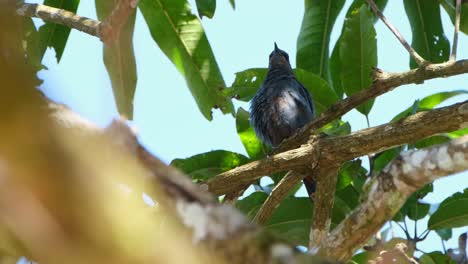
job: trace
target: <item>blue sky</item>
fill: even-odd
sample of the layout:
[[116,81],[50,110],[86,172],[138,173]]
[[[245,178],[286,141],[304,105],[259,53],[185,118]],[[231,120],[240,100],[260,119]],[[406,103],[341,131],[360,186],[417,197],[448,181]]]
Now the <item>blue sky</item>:
[[[137,16],[134,40],[138,74],[138,84],[134,104],[134,120],[130,123],[137,129],[141,142],[157,156],[168,163],[175,158],[182,158],[212,150],[223,149],[246,154],[235,131],[235,120],[229,115],[222,115],[218,110],[214,111],[214,120],[210,123],[201,115],[183,79],[172,64],[152,40],[140,12]],[[227,0],[219,1],[214,19],[203,18],[202,22],[227,85],[232,83],[236,72],[255,67],[266,67],[274,42],[290,54],[291,62],[295,66],[296,41],[301,23],[303,11],[303,1],[258,0],[254,1],[236,0],[236,10],[232,10]],[[44,62],[49,70],[40,72],[40,77],[44,79],[43,90],[53,100],[64,103],[86,118],[102,126],[108,124],[117,114],[113,98],[111,85],[102,60],[102,44],[98,39],[77,31],[72,31],[61,62],[57,66],[53,50],[48,50]],[[467,89],[468,75],[428,81],[421,85],[407,85],[399,88],[378,98],[370,115],[371,126],[385,123],[417,99],[437,92],[462,89]],[[379,21],[376,25],[378,42],[379,68],[389,71],[406,71],[409,67],[409,60],[407,52],[385,26]],[[424,200],[433,203],[439,203],[447,196],[468,187],[466,174],[443,179],[436,182],[434,191]],[[411,43],[411,30],[401,1],[390,1],[384,13]],[[355,110],[344,116],[345,120],[350,122],[354,131],[367,127],[365,118]],[[81,1],[77,14],[96,19],[93,1]],[[440,250],[440,241],[435,234],[431,234],[428,240],[420,245],[425,251]],[[458,58],[468,58],[468,36],[460,34]],[[338,18],[331,37],[332,48],[341,31],[344,15],[343,11]],[[446,35],[451,41],[453,33],[453,27],[447,15],[442,11],[443,23]],[[468,99],[467,95],[446,101],[445,105]],[[420,233],[424,230],[427,224],[420,220]],[[447,246],[455,247],[457,239],[452,239]],[[236,106],[248,107],[248,105],[236,102]],[[348,0],[344,9],[346,11],[351,2]],[[194,6],[194,0],[188,1]]]

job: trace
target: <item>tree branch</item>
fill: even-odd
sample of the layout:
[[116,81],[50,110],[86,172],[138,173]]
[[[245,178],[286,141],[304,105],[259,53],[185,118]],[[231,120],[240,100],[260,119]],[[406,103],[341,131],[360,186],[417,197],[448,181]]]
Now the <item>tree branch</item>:
[[69,11],[39,4],[35,4],[23,3],[17,10],[17,14],[24,16],[41,18],[43,21],[64,25],[69,27],[86,33],[93,36],[100,38],[104,43],[109,44],[118,38],[121,29],[137,6],[139,0],[120,0],[113,9],[112,13],[101,22],[96,20],[77,15]]
[[273,189],[271,193],[265,201],[255,216],[253,220],[256,224],[263,225],[267,221],[274,211],[279,205],[284,198],[288,195],[292,188],[302,180],[306,175],[306,174],[296,171],[289,171],[280,181]]
[[319,159],[318,164],[322,166],[341,163],[345,161],[371,153],[375,153],[441,133],[458,130],[468,126],[468,101],[425,112],[421,112],[395,122],[361,130],[345,136],[320,138],[311,144],[307,144],[295,149],[271,156],[266,159],[249,163],[218,175],[205,182],[209,191],[217,195],[228,193],[239,185],[249,183],[263,175],[268,175],[275,172],[296,169],[313,164]]
[[401,34],[397,28],[396,28],[390,23],[379,9],[373,0],[366,0],[369,5],[374,12],[383,22],[391,31],[397,38],[400,42],[414,59],[419,66],[424,66],[428,64],[430,63],[427,61],[418,54],[408,43]]
[[310,252],[315,252],[316,249],[327,236],[330,230],[331,218],[336,186],[337,178],[341,163],[336,163],[331,167],[319,167],[314,170],[315,176],[317,183],[317,191],[315,195],[314,212],[310,231],[309,248]]
[[445,144],[435,146],[425,149],[409,151],[402,154],[384,168],[378,176],[372,178],[366,185],[367,192],[361,204],[344,220],[337,226],[322,244],[318,251],[320,255],[329,256],[339,260],[346,260],[350,258],[355,250],[365,244],[369,237],[379,230],[383,224],[397,213],[412,193],[423,186],[439,178],[468,169],[468,135]]
[[77,15],[69,11],[48,6],[39,4],[35,4],[23,3],[17,10],[17,14],[22,16],[35,17],[40,18],[45,21],[64,25],[69,27],[86,33],[93,36],[99,37],[98,29],[100,24],[99,21]]
[[421,83],[426,80],[457,75],[464,73],[468,73],[468,60],[459,60],[461,61],[436,64],[432,64],[425,67],[399,73],[387,73],[377,69],[373,72],[374,78],[374,83],[368,88],[335,104],[317,118],[313,120],[296,134],[285,140],[275,149],[274,153],[280,153],[290,149],[296,148],[305,143],[313,132],[323,126],[340,117],[361,104],[376,97],[392,90],[402,85],[414,83]]

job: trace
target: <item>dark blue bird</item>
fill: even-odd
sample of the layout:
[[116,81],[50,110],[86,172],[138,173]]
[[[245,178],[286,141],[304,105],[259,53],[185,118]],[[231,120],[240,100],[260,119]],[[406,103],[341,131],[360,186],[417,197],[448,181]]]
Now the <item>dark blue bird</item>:
[[[296,78],[291,67],[288,54],[277,47],[276,42],[274,50],[269,57],[269,68],[266,78],[252,100],[250,110],[250,121],[258,137],[266,144],[273,147],[277,146],[285,139],[293,135],[297,130],[305,125],[314,118],[314,105],[311,96],[307,90]],[[304,183],[310,196],[315,190],[315,185],[311,178],[305,178]]]

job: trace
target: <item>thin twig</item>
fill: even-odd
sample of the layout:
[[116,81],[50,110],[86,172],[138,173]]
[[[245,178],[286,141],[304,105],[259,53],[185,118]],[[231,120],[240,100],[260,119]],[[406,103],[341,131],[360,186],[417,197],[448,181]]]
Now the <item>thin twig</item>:
[[303,179],[305,175],[297,171],[289,171],[280,181],[273,189],[271,193],[265,201],[255,216],[253,221],[261,225],[265,223],[273,213],[274,211],[295,185],[299,183]]
[[460,24],[461,3],[461,0],[456,0],[455,22],[455,25],[452,50],[450,58],[450,61],[455,61],[456,59],[457,54],[458,36]]
[[391,31],[397,38],[400,42],[406,49],[420,67],[421,67],[426,65],[430,63],[427,61],[418,54],[408,43],[401,34],[397,28],[396,28],[390,23],[379,9],[373,0],[366,0],[374,12],[383,22]]

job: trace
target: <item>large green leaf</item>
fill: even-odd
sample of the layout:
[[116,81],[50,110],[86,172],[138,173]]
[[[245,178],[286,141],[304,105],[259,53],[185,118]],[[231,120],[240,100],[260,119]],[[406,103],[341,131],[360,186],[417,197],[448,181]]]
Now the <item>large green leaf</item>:
[[[341,76],[341,67],[340,50],[340,46],[341,34],[333,48],[332,54],[330,58],[330,78],[332,85],[332,87],[339,97],[342,98],[344,93],[342,85]],[[347,19],[352,17],[353,13],[359,12],[359,10],[363,4],[367,4],[365,0],[354,0],[351,5],[347,11],[345,18]],[[373,2],[375,2],[379,9],[383,12],[388,1],[389,0],[377,0]],[[372,12],[374,19],[373,18],[374,24],[379,18]],[[343,33],[343,27],[341,35]]]
[[212,18],[214,15],[216,8],[216,0],[196,0],[196,2],[198,13],[200,18],[204,18],[202,17],[205,16],[209,18]]
[[468,226],[468,188],[462,193],[458,192],[443,201],[439,207],[431,216],[428,223],[428,228],[432,230],[444,228],[452,228],[457,227]]
[[[461,11],[460,18],[460,31],[466,33],[464,34],[468,34],[468,2],[466,1],[462,1]],[[455,18],[455,1],[453,0],[439,0],[439,1],[445,10],[448,14],[453,24],[454,24]]]
[[[341,67],[341,77],[342,83],[345,93],[349,96],[369,87],[372,83],[372,69],[377,66],[377,50],[376,33],[373,24],[373,17],[371,12],[366,6],[362,6],[358,12],[354,12],[351,17],[345,20],[343,32],[340,42],[340,57],[342,65],[346,65],[346,67]],[[358,111],[365,115],[369,113],[373,104],[372,100],[358,107]]]
[[396,121],[403,118],[413,114],[417,112],[424,111],[432,109],[441,103],[453,97],[464,94],[468,94],[468,91],[464,90],[455,90],[457,91],[442,92],[434,94],[427,96],[420,100],[417,100],[414,104],[403,111],[394,117],[391,121]]
[[[47,47],[53,47],[55,51],[56,55],[57,62],[60,62],[71,29],[66,26],[54,23],[47,22],[39,29],[40,47],[40,56],[41,60],[46,51]],[[44,5],[50,6],[70,11],[76,13],[79,4],[79,0],[45,0]]]
[[252,68],[236,73],[235,79],[230,88],[228,88],[223,91],[224,95],[234,98],[241,101],[247,102],[251,100],[257,91],[260,87],[263,81],[266,77],[268,70],[267,68]]
[[42,58],[42,55],[38,45],[39,39],[39,34],[33,22],[32,18],[28,17],[24,17],[22,25],[23,33],[23,46],[27,63],[32,67],[36,72],[44,68],[41,62]]
[[448,255],[442,254],[444,253],[437,251],[433,251],[435,252],[427,253],[422,255],[419,260],[420,264],[456,264],[456,262],[451,259]]
[[[437,0],[404,0],[404,7],[412,29],[412,47],[425,59],[434,63],[440,63],[448,60],[450,51],[450,45],[444,33],[441,21],[440,8]],[[412,57],[410,59],[410,67],[413,68],[419,67]]]
[[419,220],[423,218],[429,214],[430,204],[427,204],[420,201],[423,197],[425,197],[428,193],[433,191],[433,187],[432,183],[426,185],[416,192],[411,195],[400,210],[394,217],[394,221],[403,221],[406,216],[410,219],[415,221]]
[[[367,5],[366,0],[354,0],[350,6],[346,14],[346,18],[349,18],[352,14],[354,12],[359,9],[360,9],[363,4]],[[375,3],[381,12],[384,10],[387,4],[388,0],[374,0]],[[374,23],[379,19],[373,12],[374,19]]]
[[[223,95],[222,91],[226,86],[203,28],[198,18],[191,13],[189,5],[186,0],[140,0],[139,7],[145,19],[154,40],[165,54],[175,65],[178,70],[185,78],[189,88],[196,101],[201,112],[208,120],[212,120],[211,108],[220,108],[223,113],[233,113],[235,112],[231,99]],[[166,87],[163,89],[172,89]]]
[[237,112],[236,117],[236,128],[240,139],[250,158],[256,160],[263,158],[266,154],[266,147],[262,143],[257,137],[253,128],[250,124],[249,119],[249,112],[240,107]]
[[328,67],[329,53],[329,45],[330,35],[335,21],[345,2],[344,0],[305,0],[305,8],[304,15],[300,32],[297,42],[297,50],[296,59],[298,68],[301,68],[316,74],[326,80],[329,80],[329,71]]
[[[298,245],[308,245],[310,226],[313,213],[313,207],[308,197],[296,197],[290,196],[284,199],[284,200],[274,212],[270,218],[265,224],[265,228]],[[265,192],[255,192],[236,203],[236,207],[240,209],[245,215],[252,219],[268,196]],[[350,212],[350,207],[342,200],[338,197],[333,209],[332,225],[335,226]]]
[[311,94],[313,99],[317,115],[323,112],[336,102],[339,100],[336,94],[325,80],[321,78],[317,75],[302,69],[296,68],[298,69],[294,69],[294,73],[297,78]]
[[[133,46],[133,35],[135,22],[136,12],[133,13],[124,25],[121,30],[118,38],[112,43],[108,45],[104,44],[103,49],[103,60],[110,78],[116,103],[119,113],[126,116],[127,118],[132,119],[133,115],[133,101],[137,83],[137,73],[136,64]],[[104,19],[111,13],[118,1],[116,0],[96,0],[95,3],[97,15],[100,20]]]
[[222,172],[232,169],[248,162],[249,160],[248,158],[241,154],[223,150],[216,150],[214,151],[208,152],[192,156],[188,158],[184,159],[175,159],[171,162],[171,166],[178,168],[186,174],[191,176],[193,180],[199,181],[203,181],[208,179],[213,176]]

